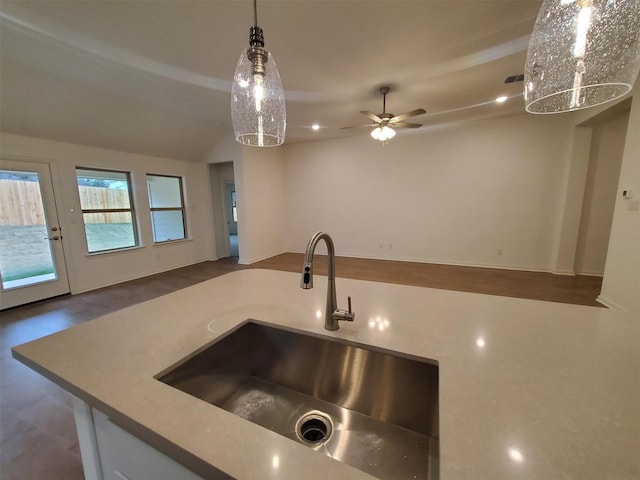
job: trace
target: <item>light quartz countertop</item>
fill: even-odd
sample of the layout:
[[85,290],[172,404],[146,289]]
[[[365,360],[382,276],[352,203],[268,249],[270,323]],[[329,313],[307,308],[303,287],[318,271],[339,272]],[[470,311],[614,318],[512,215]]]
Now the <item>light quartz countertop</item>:
[[602,308],[571,305],[337,278],[338,305],[344,307],[350,294],[357,321],[341,324],[339,331],[327,332],[317,314],[325,309],[326,277],[316,276],[314,290],[299,289],[299,274],[265,270],[245,270],[229,274],[105,316],[15,348],[14,356],[99,410],[149,444],[206,478],[220,471],[239,479],[352,479],[372,477],[158,381],[153,377],[249,318],[437,360],[439,367],[440,476],[442,480],[517,479],[595,479],[636,480],[640,478],[640,320],[636,316]]

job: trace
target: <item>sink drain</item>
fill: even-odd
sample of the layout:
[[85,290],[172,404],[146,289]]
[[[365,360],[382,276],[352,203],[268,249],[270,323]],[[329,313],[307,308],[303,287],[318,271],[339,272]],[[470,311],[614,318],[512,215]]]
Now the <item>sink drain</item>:
[[327,441],[330,437],[332,433],[332,422],[329,416],[319,411],[312,411],[302,416],[296,423],[296,433],[299,438],[306,443],[313,444],[318,444]]

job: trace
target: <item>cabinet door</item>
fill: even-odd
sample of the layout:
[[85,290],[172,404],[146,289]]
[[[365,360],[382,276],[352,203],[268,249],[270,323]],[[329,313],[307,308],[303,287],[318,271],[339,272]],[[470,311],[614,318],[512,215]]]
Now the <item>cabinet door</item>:
[[122,429],[113,423],[102,413],[93,408],[93,415],[97,440],[104,480],[201,480],[203,479],[173,460]]

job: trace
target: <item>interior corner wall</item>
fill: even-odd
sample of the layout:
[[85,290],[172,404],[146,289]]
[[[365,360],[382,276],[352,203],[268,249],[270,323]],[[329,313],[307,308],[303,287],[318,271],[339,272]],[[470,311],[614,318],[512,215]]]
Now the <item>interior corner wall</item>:
[[207,156],[205,157],[204,162],[210,164],[230,162],[234,162],[242,157],[242,147],[235,139],[233,133],[225,136],[218,140]]
[[593,126],[576,126],[573,133],[572,144],[568,168],[566,175],[566,183],[564,203],[562,207],[562,218],[559,226],[556,259],[553,272],[557,274],[575,275],[575,263],[576,247],[579,235],[586,180],[588,172],[589,160],[592,140]]
[[558,229],[561,219],[574,124],[565,117],[520,115],[458,124],[450,127],[401,132],[385,146],[366,135],[329,141],[287,145],[285,149],[288,250],[302,252],[310,235],[317,230],[325,230],[334,237],[337,254],[348,256],[548,271],[553,271],[556,259]]
[[[599,300],[606,305],[633,312],[640,317],[640,211],[637,207],[640,197],[640,83],[636,88],[630,111],[624,150],[612,223],[602,288]],[[623,199],[622,194],[622,189],[634,189],[633,199]]]
[[579,234],[577,239],[575,253],[575,274],[603,276],[614,209],[627,128],[629,115],[629,111],[624,111],[612,117],[594,124],[587,174],[584,191],[584,200],[580,220]]
[[[214,250],[207,165],[108,150],[6,133],[1,133],[0,138],[2,155],[12,159],[48,163],[51,167],[57,211],[64,236],[63,247],[72,293],[78,293],[212,259]],[[139,228],[140,248],[97,254],[88,254],[79,200],[75,169],[77,165],[91,168],[112,169],[130,172],[132,177],[132,190]],[[153,241],[146,182],[146,173],[181,176],[184,180],[189,240],[154,245]]]
[[284,163],[282,147],[259,148],[242,146],[242,159],[234,164],[234,169],[238,215],[239,264],[249,264],[285,252],[285,223],[284,219],[285,205]]

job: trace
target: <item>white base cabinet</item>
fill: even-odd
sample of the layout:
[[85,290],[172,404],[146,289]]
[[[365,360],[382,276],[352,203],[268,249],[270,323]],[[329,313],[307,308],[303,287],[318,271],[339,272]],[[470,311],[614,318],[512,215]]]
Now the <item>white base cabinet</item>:
[[109,420],[107,416],[78,399],[72,396],[75,417],[86,480],[203,480],[201,478],[175,461],[124,430]]

